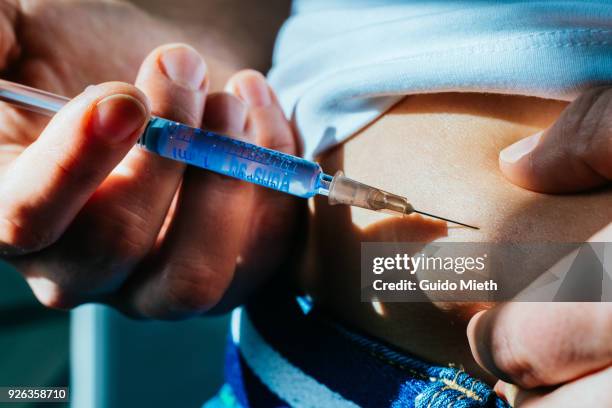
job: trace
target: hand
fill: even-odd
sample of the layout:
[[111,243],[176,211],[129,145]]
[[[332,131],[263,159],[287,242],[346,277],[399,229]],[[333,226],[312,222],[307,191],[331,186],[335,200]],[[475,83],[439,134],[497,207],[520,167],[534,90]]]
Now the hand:
[[[168,13],[169,2],[139,1],[149,12],[164,15],[163,19],[157,18],[126,1],[116,0],[1,0],[0,5],[0,73],[4,78],[69,97],[73,97],[89,85],[109,81],[122,81],[133,83],[141,63],[149,51],[161,44],[180,41],[189,43],[199,50],[205,50],[210,71],[215,73],[211,78],[211,89],[219,90],[238,67],[249,66],[266,67],[274,33],[282,20],[282,9],[270,10],[247,1],[235,0],[230,5],[205,2],[172,3],[176,13]],[[49,120],[45,116],[31,115],[0,103],[0,143],[9,144],[15,152],[35,139]],[[229,35],[222,35],[228,26],[235,27]],[[0,161],[0,170],[7,163]]]
[[7,140],[0,147],[5,166],[0,176],[0,247],[25,277],[39,300],[49,307],[68,308],[89,301],[105,302],[133,315],[158,318],[176,318],[204,312],[219,304],[232,282],[247,283],[238,294],[244,294],[278,266],[292,247],[291,235],[299,206],[297,201],[279,193],[165,159],[133,146],[151,114],[218,131],[288,153],[296,153],[295,139],[279,105],[262,75],[252,71],[244,71],[232,76],[227,87],[232,93],[208,94],[209,75],[204,61],[194,49],[181,45],[159,47],[147,57],[141,67],[134,87],[125,83],[106,83],[86,89],[57,114],[38,137],[29,143],[18,134],[12,135],[14,150]]
[[[612,391],[609,386],[612,382],[612,305],[608,303],[509,303],[476,314],[469,323],[468,336],[473,354],[479,364],[500,379],[494,389],[514,406],[539,408],[558,407],[612,406]],[[507,178],[518,185],[531,190],[548,193],[565,193],[581,191],[608,185],[612,179],[612,88],[600,88],[588,92],[569,105],[554,125],[546,131],[524,139],[505,149],[500,155],[500,168]]]
[[469,323],[468,336],[473,355],[481,366],[500,379],[495,386],[496,392],[503,397],[514,407],[527,408],[580,407],[607,407],[612,406],[612,325],[612,303],[509,303],[476,314]]
[[[148,51],[168,41],[171,29],[129,4],[112,1],[89,1],[59,0],[55,1],[37,0],[24,1],[6,0],[0,2],[0,69],[4,78],[52,92],[71,97],[79,93],[88,85],[113,80],[133,82],[143,59]],[[49,118],[15,109],[3,103],[0,106],[0,143],[2,147],[0,158],[0,172],[38,136]]]
[[572,193],[609,185],[612,178],[612,88],[597,88],[586,93],[570,104],[551,128],[521,140],[500,152],[500,167],[502,172],[511,182],[530,190],[546,193]]
[[133,81],[144,58],[151,49],[182,35],[175,27],[155,19],[129,3],[110,0],[79,1],[75,0],[5,0],[0,3],[0,67],[4,76],[15,81],[71,97],[77,94],[87,85],[112,80]]

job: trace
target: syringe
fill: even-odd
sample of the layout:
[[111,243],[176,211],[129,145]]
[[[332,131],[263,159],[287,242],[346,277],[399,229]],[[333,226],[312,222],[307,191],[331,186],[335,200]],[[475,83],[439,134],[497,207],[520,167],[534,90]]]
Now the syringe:
[[[479,228],[470,225],[420,211],[413,208],[406,198],[356,181],[344,176],[340,171],[333,176],[326,174],[318,163],[294,156],[172,121],[153,116],[137,143],[142,147],[161,156],[242,180],[285,193],[304,198],[309,198],[318,194],[327,196],[330,204],[344,204],[402,216],[417,213],[475,229]],[[24,109],[52,116],[68,102],[68,98],[5,80],[0,80],[0,100]]]

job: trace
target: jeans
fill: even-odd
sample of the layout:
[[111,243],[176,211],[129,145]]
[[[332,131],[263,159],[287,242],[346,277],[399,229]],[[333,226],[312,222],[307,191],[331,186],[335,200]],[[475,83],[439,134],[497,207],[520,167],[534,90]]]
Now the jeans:
[[498,397],[488,385],[456,367],[435,365],[394,349],[390,346],[349,329],[327,318],[301,298],[279,299],[278,292],[273,296],[264,296],[242,309],[236,310],[232,318],[232,332],[228,342],[226,362],[226,382],[216,398],[203,406],[207,408],[226,407],[404,407],[435,408],[510,407],[507,403]]

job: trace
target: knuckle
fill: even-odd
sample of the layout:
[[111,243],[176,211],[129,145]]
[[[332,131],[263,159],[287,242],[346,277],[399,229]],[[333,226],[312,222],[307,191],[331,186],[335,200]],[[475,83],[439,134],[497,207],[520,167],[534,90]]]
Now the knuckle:
[[[196,98],[199,96],[189,95],[184,95],[185,92],[178,92],[177,90],[176,95],[165,100],[154,101],[154,106],[153,113],[154,115],[166,118],[192,126],[198,126],[201,121],[201,116],[199,108],[202,102]],[[181,96],[177,94],[182,93]]]
[[224,273],[220,271],[200,266],[196,270],[193,266],[181,265],[173,265],[171,273],[173,276],[168,278],[168,297],[170,301],[170,308],[176,312],[185,313],[202,313],[210,309],[219,303],[223,296],[227,288],[229,281],[227,277],[228,273]]
[[612,88],[597,88],[584,96],[585,102],[575,135],[568,142],[579,159],[590,167],[596,172],[609,179],[612,178],[612,168],[609,164],[612,157],[612,117]]
[[528,353],[519,345],[514,341],[509,341],[508,336],[502,335],[494,339],[492,350],[494,363],[497,369],[508,376],[508,380],[521,386],[529,388],[540,383],[542,378],[540,373],[534,366]]
[[43,227],[39,227],[29,223],[19,223],[8,217],[0,217],[0,240],[7,248],[4,250],[12,255],[19,255],[38,251],[51,245],[56,239],[55,234]]
[[74,255],[74,247],[66,248],[59,246],[52,250],[32,255],[16,258],[12,262],[13,266],[24,276],[35,296],[41,304],[50,308],[67,310],[76,307],[84,301],[95,301],[101,296],[116,290],[116,284],[117,280],[101,261],[89,258],[86,260]]
[[122,229],[118,239],[116,239],[109,244],[109,253],[114,254],[114,257],[124,262],[131,262],[144,258],[151,248],[151,240],[143,229],[135,225],[125,225]]
[[292,154],[296,151],[296,144],[288,124],[283,123],[277,125],[273,128],[265,128],[259,131],[256,131],[258,139],[260,139],[263,146],[275,150]]
[[236,178],[228,175],[211,172],[201,169],[195,168],[191,168],[186,171],[184,179],[188,183],[200,185],[210,191],[209,194],[220,197],[219,199],[225,198],[229,201],[233,200],[239,192],[246,192],[251,191],[252,186],[239,178]]
[[78,305],[75,298],[68,290],[57,283],[47,278],[41,277],[34,277],[27,280],[37,300],[44,306],[49,308],[65,310],[73,308]]
[[[97,219],[91,220],[95,225],[93,230],[97,231],[103,244],[104,251],[113,262],[130,263],[142,259],[150,250],[156,237],[156,231],[147,220],[148,214],[141,214],[137,211],[131,210],[128,205],[116,208],[117,211],[106,215],[98,215]],[[100,251],[100,246],[97,246],[95,250]],[[84,229],[88,229],[86,224]]]

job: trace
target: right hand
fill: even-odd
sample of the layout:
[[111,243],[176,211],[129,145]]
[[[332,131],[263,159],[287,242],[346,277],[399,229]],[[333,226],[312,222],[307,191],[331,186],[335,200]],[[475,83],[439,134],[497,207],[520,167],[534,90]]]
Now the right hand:
[[209,80],[204,61],[194,49],[181,45],[159,47],[146,58],[140,69],[135,87],[126,83],[105,83],[86,89],[59,112],[39,135],[31,140],[5,131],[0,142],[0,217],[0,249],[4,257],[20,270],[41,302],[49,307],[68,308],[91,301],[108,303],[131,315],[158,318],[175,318],[202,313],[218,305],[233,282],[245,283],[236,292],[242,296],[279,265],[292,247],[292,233],[300,206],[298,201],[279,193],[165,159],[133,146],[151,113],[196,127],[203,124],[208,128],[291,154],[296,154],[296,141],[275,97],[262,75],[253,71],[244,71],[232,76],[227,87],[232,93],[207,94]]

